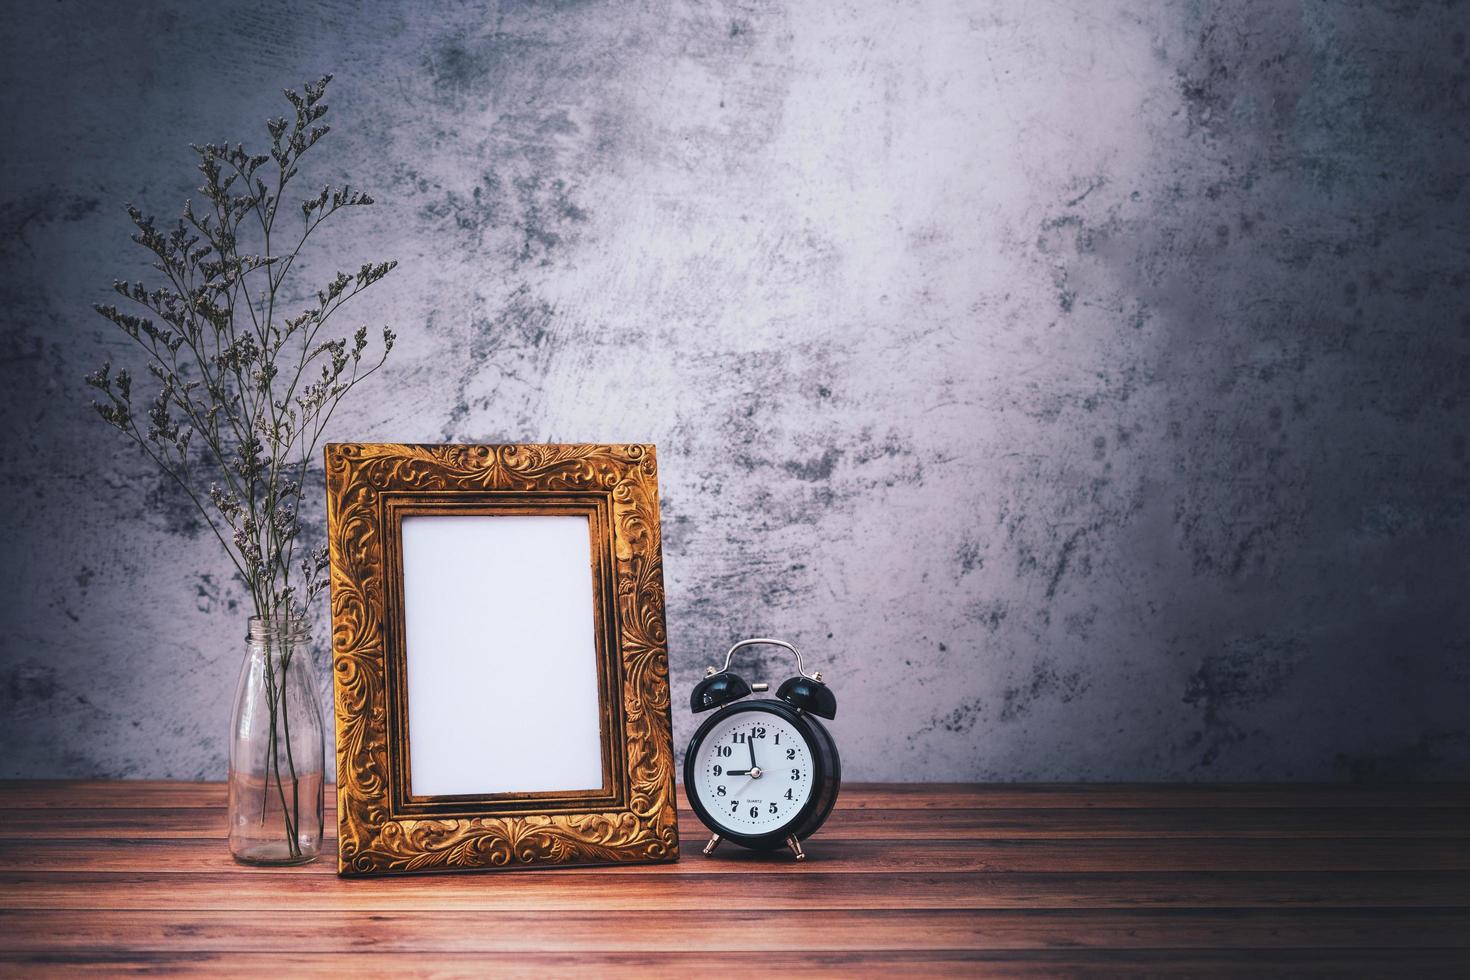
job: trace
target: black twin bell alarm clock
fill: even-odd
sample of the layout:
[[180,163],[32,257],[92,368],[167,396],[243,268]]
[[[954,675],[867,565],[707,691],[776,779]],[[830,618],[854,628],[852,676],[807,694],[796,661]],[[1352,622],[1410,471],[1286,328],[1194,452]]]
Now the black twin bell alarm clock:
[[[710,855],[723,839],[757,851],[790,847],[798,861],[806,857],[800,843],[816,831],[830,814],[840,787],[840,760],[834,740],[818,718],[833,719],[837,708],[833,693],[821,680],[821,673],[806,674],[798,648],[781,640],[754,637],[735,644],[727,654],[723,669],[711,668],[690,695],[693,713],[719,708],[693,735],[684,762],[684,790],[697,816],[714,834],[702,851]],[[781,683],[774,698],[742,700],[752,693],[768,691],[767,683],[750,684],[729,669],[734,652],[751,645],[777,645],[795,655],[798,674]]]

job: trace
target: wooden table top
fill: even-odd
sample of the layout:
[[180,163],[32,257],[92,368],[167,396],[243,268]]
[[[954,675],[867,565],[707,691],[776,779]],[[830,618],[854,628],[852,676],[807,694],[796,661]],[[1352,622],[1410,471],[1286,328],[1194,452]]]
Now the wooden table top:
[[371,973],[788,976],[799,973],[944,975],[1173,974],[1470,975],[1470,786],[1411,787],[846,785],[831,820],[808,844],[809,861],[797,866],[785,852],[757,855],[724,845],[713,859],[698,852],[707,835],[688,810],[680,810],[684,857],[673,865],[341,880],[330,857],[299,869],[263,870],[234,864],[225,847],[225,793],[222,785],[151,782],[0,782],[0,974],[187,971],[270,976]]

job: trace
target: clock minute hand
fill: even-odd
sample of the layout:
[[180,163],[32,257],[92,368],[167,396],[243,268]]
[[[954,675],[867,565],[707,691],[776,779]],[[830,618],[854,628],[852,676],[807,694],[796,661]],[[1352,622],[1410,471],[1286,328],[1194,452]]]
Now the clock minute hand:
[[751,760],[751,769],[756,768],[757,764],[754,749],[754,739],[752,735],[747,741]]

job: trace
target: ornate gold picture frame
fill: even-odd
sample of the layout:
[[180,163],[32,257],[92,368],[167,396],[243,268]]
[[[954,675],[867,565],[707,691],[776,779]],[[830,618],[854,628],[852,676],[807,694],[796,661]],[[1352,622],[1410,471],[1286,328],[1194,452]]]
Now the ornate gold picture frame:
[[[655,452],[651,445],[443,445],[333,444],[325,447],[336,733],[340,875],[678,860],[678,849]],[[559,599],[540,589],[533,576],[544,573],[538,541],[545,539],[569,591]],[[530,553],[485,546],[465,530],[496,535],[483,541],[519,541]],[[529,704],[537,712],[524,731],[503,731],[527,713]],[[538,650],[538,616],[556,649]],[[497,683],[496,670],[511,666],[521,682]],[[539,671],[543,660],[551,666],[524,690],[527,665]],[[436,595],[436,583],[474,602]],[[514,751],[521,768],[495,765]],[[481,743],[479,725],[502,729]],[[412,718],[417,718],[422,744],[414,748]],[[591,610],[581,610],[576,597],[591,594]],[[542,594],[559,612],[543,612]],[[565,746],[548,750],[566,729]],[[550,536],[515,537],[530,529]],[[431,523],[446,516],[462,523]]]

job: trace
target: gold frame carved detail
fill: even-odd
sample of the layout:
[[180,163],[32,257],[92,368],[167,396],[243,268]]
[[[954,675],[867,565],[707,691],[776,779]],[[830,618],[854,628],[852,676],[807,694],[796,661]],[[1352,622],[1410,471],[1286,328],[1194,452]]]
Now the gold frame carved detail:
[[[336,721],[339,874],[350,875],[678,860],[678,845],[655,451],[652,445],[446,445],[330,444],[325,449],[330,560],[333,677]],[[584,793],[506,794],[484,797],[413,797],[409,793],[402,622],[402,571],[397,538],[402,514],[457,513],[585,513],[591,534],[604,752],[602,788]]]

